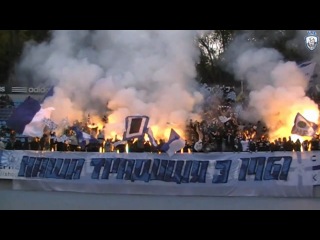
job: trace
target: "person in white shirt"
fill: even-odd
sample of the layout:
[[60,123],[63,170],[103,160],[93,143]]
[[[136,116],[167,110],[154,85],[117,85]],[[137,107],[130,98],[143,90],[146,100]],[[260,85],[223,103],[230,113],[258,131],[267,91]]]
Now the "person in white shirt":
[[242,138],[244,139],[241,139],[242,151],[249,151],[249,142],[250,141],[246,140],[246,138]]

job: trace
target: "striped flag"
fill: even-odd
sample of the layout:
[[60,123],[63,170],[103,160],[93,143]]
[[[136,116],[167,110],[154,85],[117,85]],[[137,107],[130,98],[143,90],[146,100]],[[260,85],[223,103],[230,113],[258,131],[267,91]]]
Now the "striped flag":
[[161,150],[165,151],[170,157],[174,155],[176,151],[178,151],[183,148],[185,147],[185,142],[178,134],[175,130],[171,129],[170,136],[168,142],[167,142],[162,146]]
[[43,131],[45,124],[43,121],[44,118],[50,118],[52,112],[55,108],[42,108],[37,100],[30,97],[28,97],[23,103],[19,105],[19,107],[15,109],[13,113],[7,121],[7,125],[18,133],[28,136],[35,137],[40,137],[43,135]]
[[149,127],[147,131],[147,134],[149,138],[150,143],[155,147],[159,146],[158,145],[153,135],[153,132],[151,128]]

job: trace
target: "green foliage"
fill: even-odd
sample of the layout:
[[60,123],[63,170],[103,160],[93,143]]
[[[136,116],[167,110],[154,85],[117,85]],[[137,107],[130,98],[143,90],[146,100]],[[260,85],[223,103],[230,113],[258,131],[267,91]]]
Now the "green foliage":
[[237,85],[240,83],[234,80],[233,76],[226,72],[223,68],[221,63],[224,61],[223,56],[223,52],[227,50],[228,46],[232,41],[235,38],[239,35],[246,35],[247,40],[258,47],[274,48],[281,53],[286,61],[294,61],[299,62],[308,60],[308,56],[305,56],[299,47],[289,47],[288,43],[293,42],[297,38],[298,32],[295,30],[252,30],[248,31],[244,30],[215,30],[207,33],[199,38],[200,60],[196,67],[199,81],[205,83],[232,85]]
[[[284,56],[285,60],[295,61],[300,62],[306,60],[307,57],[302,55],[298,48],[289,48],[287,43],[296,38],[297,36],[297,31],[293,30],[253,30],[249,31],[237,30],[216,30],[214,31],[208,31],[198,39],[198,44],[200,52],[200,57],[196,67],[198,75],[197,76],[198,81],[206,83],[221,84],[231,84],[236,85],[240,83],[234,80],[233,76],[225,71],[222,66],[223,58],[223,53],[227,50],[228,46],[237,35],[243,34],[247,34],[247,39],[254,44],[256,44],[260,47],[268,47],[277,49]],[[0,30],[0,83],[6,83],[13,72],[14,66],[21,55],[24,44],[28,41],[32,40],[36,42],[41,42],[48,39],[50,36],[50,30]]]
[[198,80],[203,83],[236,85],[240,83],[234,81],[233,77],[222,68],[220,63],[221,63],[222,54],[226,49],[228,45],[233,39],[234,30],[218,30],[214,31],[208,32],[199,38],[200,60],[196,67],[198,75]]

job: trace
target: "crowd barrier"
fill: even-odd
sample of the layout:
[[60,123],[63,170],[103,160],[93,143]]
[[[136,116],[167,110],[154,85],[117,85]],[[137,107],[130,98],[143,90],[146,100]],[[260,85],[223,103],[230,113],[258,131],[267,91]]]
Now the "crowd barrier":
[[61,152],[27,151],[16,151],[2,150],[0,154],[0,178],[12,180],[14,190],[66,191],[70,192],[130,194],[163,195],[190,196],[247,196],[270,197],[316,197],[315,188],[320,185],[320,152],[275,152],[237,153],[178,153],[170,157],[165,153],[160,154],[146,153],[131,153]]

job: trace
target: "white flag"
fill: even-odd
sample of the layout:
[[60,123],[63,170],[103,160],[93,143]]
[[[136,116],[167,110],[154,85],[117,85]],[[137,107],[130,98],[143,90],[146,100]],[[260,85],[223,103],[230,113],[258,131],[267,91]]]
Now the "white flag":
[[318,128],[317,124],[314,123],[309,121],[305,118],[299,113],[295,116],[294,125],[291,132],[292,134],[296,134],[302,136],[313,136],[316,132]]

